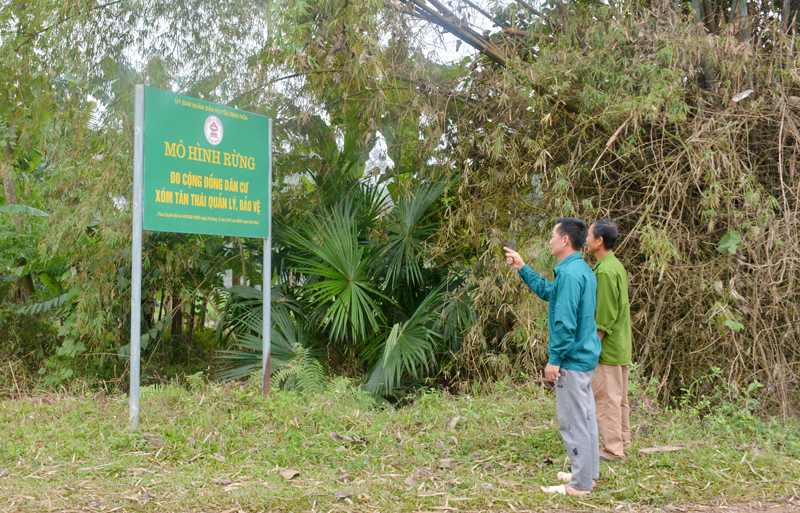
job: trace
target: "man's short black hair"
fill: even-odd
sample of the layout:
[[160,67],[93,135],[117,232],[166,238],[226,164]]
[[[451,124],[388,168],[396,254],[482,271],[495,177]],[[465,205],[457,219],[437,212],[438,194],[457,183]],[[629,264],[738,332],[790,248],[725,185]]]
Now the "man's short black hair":
[[612,250],[619,236],[619,232],[618,225],[613,221],[609,219],[596,220],[592,225],[592,233],[595,238],[603,238],[604,246],[605,250]]
[[578,252],[583,246],[587,237],[588,231],[586,224],[582,220],[572,217],[567,217],[556,220],[557,233],[568,236],[570,241],[571,247]]

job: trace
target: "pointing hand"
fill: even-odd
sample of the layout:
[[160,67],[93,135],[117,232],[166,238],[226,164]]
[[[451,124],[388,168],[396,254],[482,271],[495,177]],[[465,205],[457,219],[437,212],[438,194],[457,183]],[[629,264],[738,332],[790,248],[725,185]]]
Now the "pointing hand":
[[506,253],[506,260],[508,265],[512,266],[515,270],[520,270],[525,264],[518,252],[515,251],[507,247],[503,247],[503,249]]

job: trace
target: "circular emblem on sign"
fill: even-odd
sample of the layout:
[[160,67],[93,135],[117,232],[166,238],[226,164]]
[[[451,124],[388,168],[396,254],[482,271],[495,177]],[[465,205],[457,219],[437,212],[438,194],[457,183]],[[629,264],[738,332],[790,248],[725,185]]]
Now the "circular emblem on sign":
[[223,127],[219,118],[211,114],[205,121],[204,128],[205,135],[209,143],[213,145],[218,145],[222,141],[223,135]]

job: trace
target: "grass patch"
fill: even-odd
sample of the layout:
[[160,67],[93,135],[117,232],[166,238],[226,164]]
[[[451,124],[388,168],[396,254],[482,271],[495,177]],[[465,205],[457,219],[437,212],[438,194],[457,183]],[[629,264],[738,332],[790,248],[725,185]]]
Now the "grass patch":
[[[795,496],[800,472],[795,420],[789,426],[748,416],[741,419],[714,413],[701,418],[695,411],[661,411],[643,399],[632,402],[633,447],[626,461],[601,466],[600,488],[588,499],[544,496],[538,486],[552,484],[566,462],[555,419],[554,397],[547,384],[513,387],[498,383],[491,391],[456,397],[434,390],[423,392],[406,408],[377,407],[370,398],[340,379],[331,383],[324,393],[308,396],[280,390],[264,401],[257,383],[217,385],[192,382],[189,389],[173,385],[153,385],[142,389],[142,414],[139,432],[129,431],[127,398],[104,395],[42,395],[0,402],[0,511],[124,510],[129,511],[442,511],[582,509],[624,510],[695,503],[714,504],[752,500],[783,501]],[[689,447],[685,451],[641,455],[638,448],[680,443]]]

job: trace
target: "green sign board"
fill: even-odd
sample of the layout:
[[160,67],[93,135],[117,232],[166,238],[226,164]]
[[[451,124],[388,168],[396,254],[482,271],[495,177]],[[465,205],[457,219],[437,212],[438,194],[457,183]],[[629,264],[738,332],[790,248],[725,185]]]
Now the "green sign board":
[[144,230],[265,238],[269,237],[270,223],[271,127],[269,118],[146,86],[144,107],[143,226]]

